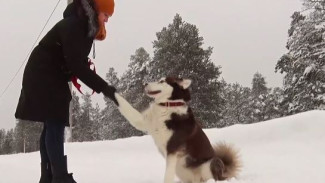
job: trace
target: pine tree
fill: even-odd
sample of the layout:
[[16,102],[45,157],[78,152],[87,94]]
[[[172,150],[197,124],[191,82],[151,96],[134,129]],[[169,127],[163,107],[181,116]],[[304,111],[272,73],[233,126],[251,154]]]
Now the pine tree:
[[[303,5],[305,8],[305,10],[313,10],[324,11],[325,9],[325,0],[303,0]],[[325,18],[324,16],[323,18]]]
[[75,91],[73,91],[72,94],[72,100],[70,105],[72,105],[72,113],[71,111],[72,124],[70,124],[72,129],[71,140],[74,141],[78,141],[79,137],[79,122],[81,115],[81,110],[80,106],[79,97],[77,96]]
[[150,56],[147,51],[143,48],[141,47],[135,51],[135,54],[131,56],[127,71],[124,73],[121,79],[121,84],[126,85],[121,87],[122,88],[124,97],[138,110],[142,110],[146,108],[149,102],[149,98],[145,95],[144,90],[144,84],[148,79],[148,66],[150,62],[151,61]]
[[325,89],[325,53],[324,49],[325,43],[324,37],[325,33],[325,19],[324,0],[315,1],[309,0],[305,0],[304,5],[305,11],[301,12],[295,12],[292,16],[291,28],[288,30],[289,38],[287,44],[288,52],[281,57],[276,66],[276,71],[280,72],[285,74],[284,81],[284,100],[288,108],[286,114],[292,114],[309,110],[318,109],[325,109],[325,95],[324,97]]
[[250,105],[249,103],[250,109],[250,123],[254,122],[258,122],[262,121],[267,120],[269,119],[266,113],[266,106],[267,108],[266,102],[268,97],[269,89],[267,88],[265,78],[258,72],[254,74],[252,82],[252,87],[250,101]]
[[[102,127],[100,133],[101,139],[116,139],[122,137],[122,133],[124,124],[126,124],[125,120],[121,115],[114,103],[109,99],[105,97],[104,98],[106,105],[106,107],[102,110],[101,121],[101,125]],[[118,77],[116,72],[113,68],[109,68],[109,70],[107,74],[106,73],[106,78],[107,82],[116,87],[118,92],[123,91],[123,86],[127,86],[125,84],[121,83],[120,79]]]
[[100,108],[98,104],[96,104],[96,107],[92,109],[91,114],[90,112],[91,116],[91,128],[92,140],[96,141],[99,140],[103,140],[100,135],[101,123],[101,115]]
[[4,129],[0,129],[0,155],[3,154],[4,154],[3,145],[4,147],[4,142],[6,135],[6,131]]
[[215,66],[210,57],[212,53],[212,48],[203,49],[203,37],[199,36],[199,29],[194,25],[187,23],[182,20],[181,16],[177,14],[174,18],[173,23],[164,28],[156,34],[158,39],[153,42],[154,52],[154,56],[149,65],[149,78],[156,80],[162,77],[173,76],[192,79],[191,89],[192,97],[191,107],[197,118],[201,120],[203,127],[209,128],[218,126],[217,124],[221,118],[220,114],[223,111],[224,101],[220,95],[220,91],[222,90],[222,86],[219,80],[220,73],[220,67]]
[[3,154],[10,154],[14,153],[14,132],[12,128],[11,130],[7,131],[5,135],[5,138],[3,142],[2,147]]
[[254,74],[252,82],[252,93],[253,97],[258,98],[259,96],[264,94],[264,95],[268,93],[268,89],[266,85],[267,84],[264,77],[258,72]]
[[38,151],[39,149],[39,143],[40,135],[42,131],[43,127],[43,124],[41,123],[32,122],[24,120],[17,120],[17,122],[16,126],[14,130],[14,137],[15,141],[14,146],[14,150],[16,153],[25,152],[31,152]]
[[224,97],[226,101],[225,110],[223,113],[223,125],[219,127],[229,126],[235,124],[245,124],[249,122],[249,117],[248,119],[249,111],[249,105],[250,101],[251,89],[247,87],[244,87],[237,83],[233,84],[227,84],[224,91]]
[[284,109],[281,105],[281,104],[283,101],[283,91],[281,88],[277,87],[276,87],[269,92],[267,98],[265,102],[266,103],[265,110],[266,118],[267,120],[281,117],[285,115],[284,110]]
[[91,141],[93,140],[92,131],[92,126],[91,111],[94,109],[92,108],[91,95],[88,93],[86,93],[86,94],[82,96],[83,102],[80,108],[81,109],[80,113],[80,117],[78,121],[76,122],[74,122],[73,135],[73,140],[76,141],[80,142],[87,141]]
[[[140,111],[144,110],[148,105],[150,101],[149,97],[146,96],[144,92],[144,84],[148,78],[148,67],[150,60],[150,56],[145,49],[141,47],[135,51],[135,54],[131,56],[127,71],[123,75],[120,81],[120,88],[124,97],[131,103],[133,107]],[[131,126],[127,120],[122,117],[122,120],[119,120],[119,124],[124,128],[120,128],[119,137],[139,136],[144,134],[138,130]],[[118,118],[121,119],[121,117]]]
[[24,129],[25,129],[26,122],[22,121],[23,120],[18,119],[15,128],[15,146],[14,148],[17,153],[25,152],[26,142],[26,133]]

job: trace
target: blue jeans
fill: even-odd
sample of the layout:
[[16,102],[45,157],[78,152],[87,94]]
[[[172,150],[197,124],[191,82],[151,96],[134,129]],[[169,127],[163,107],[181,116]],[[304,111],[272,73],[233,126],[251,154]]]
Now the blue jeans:
[[64,133],[65,125],[59,121],[53,120],[46,120],[48,121],[44,122],[44,126],[40,139],[40,149],[41,161],[50,163],[53,162],[61,162],[64,156]]

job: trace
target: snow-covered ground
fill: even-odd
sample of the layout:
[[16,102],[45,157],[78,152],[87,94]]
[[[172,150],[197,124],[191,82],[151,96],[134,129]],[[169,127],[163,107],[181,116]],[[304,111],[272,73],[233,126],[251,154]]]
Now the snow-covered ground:
[[[292,116],[259,123],[248,125],[237,125],[221,129],[210,129],[206,131],[211,141],[215,142],[223,141],[234,144],[240,150],[243,166],[240,176],[236,179],[229,180],[230,183],[325,183],[325,111],[311,111]],[[149,136],[110,141],[79,143],[69,143],[65,145],[68,158],[69,170],[74,173],[75,179],[80,183],[163,183],[164,161],[154,146],[153,142]],[[40,175],[39,152],[26,154],[8,155],[0,156],[0,183],[37,183]]]

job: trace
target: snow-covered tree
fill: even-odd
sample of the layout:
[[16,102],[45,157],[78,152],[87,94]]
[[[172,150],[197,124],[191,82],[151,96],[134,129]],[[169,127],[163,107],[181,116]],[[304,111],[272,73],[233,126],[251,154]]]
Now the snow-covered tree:
[[260,74],[258,72],[254,74],[252,81],[252,87],[249,105],[249,111],[250,109],[249,115],[248,115],[250,119],[246,122],[251,123],[258,122],[267,120],[268,119],[266,113],[266,101],[268,96],[268,92],[269,90],[266,85],[265,77]]
[[9,154],[14,153],[14,131],[15,130],[11,129],[6,132],[3,140],[1,140],[0,141],[2,141],[2,143],[0,147],[0,154]]
[[156,34],[157,38],[153,43],[154,51],[154,56],[149,66],[149,72],[150,78],[155,80],[167,76],[175,76],[184,78],[188,78],[192,80],[191,88],[192,99],[191,105],[196,116],[196,117],[202,121],[204,127],[215,127],[221,118],[220,115],[224,106],[224,101],[220,95],[222,86],[219,80],[220,73],[220,67],[218,67],[211,61],[210,57],[212,53],[212,49],[210,46],[206,49],[203,48],[203,37],[200,36],[198,28],[194,25],[187,23],[182,20],[181,16],[177,14],[174,18],[173,22]]
[[4,154],[3,146],[6,135],[6,131],[4,129],[0,129],[0,155],[3,154]]
[[[106,107],[102,110],[101,124],[102,126],[100,134],[102,139],[117,139],[116,134],[118,134],[116,131],[116,127],[122,119],[120,115],[118,110],[113,102],[108,98],[104,97],[105,103],[106,103]],[[106,75],[106,81],[117,88],[119,93],[121,91],[120,89],[122,85],[119,78],[118,79],[117,73],[114,68],[109,68],[109,70],[107,74]]]
[[14,138],[15,140],[14,145],[14,149],[15,153],[26,152],[33,152],[39,150],[39,138],[43,128],[43,124],[41,123],[32,122],[23,120],[17,120],[17,123],[14,130]]
[[[130,62],[126,71],[123,75],[120,81],[120,86],[123,95],[132,105],[134,107],[140,111],[144,110],[147,107],[150,100],[144,93],[144,84],[147,80],[148,76],[148,66],[151,59],[149,53],[145,49],[141,47],[135,51],[135,54],[131,55]],[[123,116],[123,120],[118,123],[123,126],[120,132],[119,136],[123,137],[136,136],[143,135],[143,133],[137,130],[129,124],[129,123]]]
[[139,110],[142,110],[147,107],[147,105],[149,102],[149,98],[145,95],[144,90],[144,83],[148,81],[148,77],[149,75],[148,70],[148,66],[151,60],[149,53],[143,48],[141,47],[135,51],[135,54],[131,56],[127,71],[124,73],[121,79],[121,84],[123,84],[122,88],[124,97],[136,108]]
[[264,77],[258,72],[254,74],[252,82],[252,91],[251,91],[254,98],[258,98],[262,95],[266,95],[268,92],[267,84],[265,80],[265,77]]
[[84,141],[91,141],[93,140],[92,131],[92,125],[91,112],[93,109],[91,100],[90,96],[92,96],[88,93],[84,94],[86,95],[82,95],[83,103],[81,104],[80,111],[80,116],[78,120],[79,121],[75,121],[74,124],[72,136],[73,136],[73,141],[83,142]]
[[[115,105],[110,99],[106,98],[103,99],[106,101],[106,106],[102,111],[101,123],[103,127],[102,128],[101,135],[103,139],[112,139],[123,138],[132,136],[133,135],[129,132],[131,131],[135,131],[126,120],[120,113]],[[117,74],[113,68],[110,68],[108,73],[106,75],[106,80],[114,86],[117,87],[118,92],[123,93],[124,93],[125,88],[126,84],[126,80],[122,80],[118,78]]]
[[100,108],[98,104],[96,104],[94,109],[93,107],[90,113],[91,117],[91,131],[92,137],[91,137],[93,141],[102,140],[100,132],[102,126],[101,123],[101,113]]
[[225,106],[225,110],[223,113],[223,118],[221,121],[221,126],[217,126],[219,127],[223,127],[228,126],[235,124],[243,124],[248,123],[249,119],[248,117],[249,113],[249,106],[251,91],[251,89],[247,87],[244,87],[237,83],[233,84],[227,84],[227,85],[224,90],[224,97],[226,102]]
[[306,11],[307,10],[320,10],[324,11],[325,9],[325,0],[303,0],[303,5]]
[[284,100],[288,105],[287,114],[293,114],[299,112],[316,109],[325,109],[325,95],[324,97],[325,89],[325,49],[324,51],[325,43],[324,37],[325,35],[325,19],[324,0],[304,0],[304,7],[306,9],[302,12],[295,12],[292,16],[291,26],[288,32],[289,34],[287,45],[288,52],[281,57],[276,66],[276,71],[285,74],[284,81]]
[[222,126],[220,127],[236,124],[246,124],[258,122],[280,117],[284,115],[283,113],[283,109],[281,105],[283,101],[283,90],[277,87],[273,89],[267,88],[265,78],[259,73],[255,73],[252,82],[252,88],[244,87],[237,83],[233,84],[226,84],[225,90],[223,91],[223,95],[226,101],[225,109],[222,114],[223,118],[221,121]]
[[285,115],[284,109],[281,105],[283,101],[283,89],[279,88],[280,87],[276,87],[274,88],[269,90],[266,101],[264,102],[266,103],[265,110],[265,119],[267,119],[267,120],[281,117]]
[[78,123],[80,119],[81,114],[81,110],[80,106],[79,97],[77,96],[75,91],[73,91],[72,94],[72,100],[70,105],[72,105],[72,111],[70,115],[71,115],[72,124],[70,124],[72,129],[71,140],[74,141],[79,141],[77,140],[79,137],[79,125]]

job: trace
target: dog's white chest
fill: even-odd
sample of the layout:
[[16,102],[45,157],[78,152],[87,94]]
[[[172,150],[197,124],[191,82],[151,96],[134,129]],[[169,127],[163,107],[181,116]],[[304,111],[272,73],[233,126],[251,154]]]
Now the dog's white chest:
[[159,150],[163,155],[165,157],[166,157],[167,151],[167,144],[169,140],[173,134],[173,131],[168,129],[166,125],[166,121],[170,120],[171,112],[167,110],[157,110],[154,106],[153,108],[149,108],[146,112],[146,122],[148,125],[148,134],[152,136],[155,143]]

